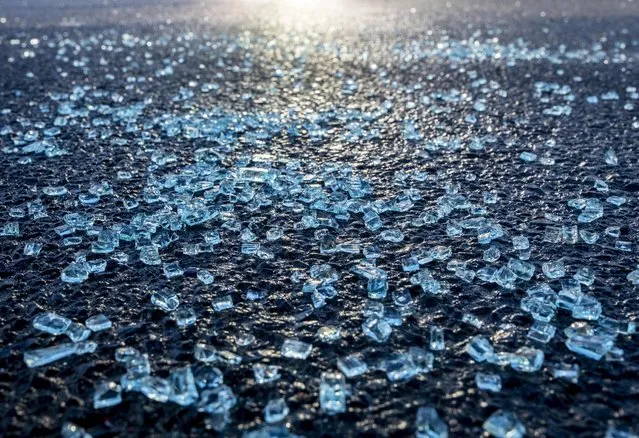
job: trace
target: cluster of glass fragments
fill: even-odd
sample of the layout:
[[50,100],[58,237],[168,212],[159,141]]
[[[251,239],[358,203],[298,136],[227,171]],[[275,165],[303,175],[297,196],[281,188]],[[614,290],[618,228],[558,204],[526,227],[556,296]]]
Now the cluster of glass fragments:
[[[313,377],[319,415],[347,414],[352,383],[375,374],[396,385],[426,377],[441,365],[442,354],[451,348],[475,369],[475,388],[485,394],[509,390],[502,373],[547,373],[549,378],[578,383],[582,359],[624,365],[623,341],[636,333],[636,321],[599,295],[607,279],[599,262],[562,256],[563,247],[603,247],[617,254],[635,254],[634,233],[619,221],[621,208],[638,201],[619,188],[613,173],[627,164],[610,146],[591,159],[605,166],[597,176],[579,183],[579,195],[568,195],[554,211],[539,203],[541,233],[523,224],[510,224],[500,216],[507,208],[508,187],[493,187],[477,194],[467,187],[487,177],[462,169],[455,176],[432,164],[438,156],[490,153],[534,172],[544,172],[562,158],[561,146],[551,137],[536,147],[480,129],[482,117],[491,111],[489,97],[507,97],[508,89],[478,72],[476,66],[488,62],[508,67],[540,59],[555,64],[570,62],[623,64],[628,61],[627,50],[619,44],[606,51],[599,44],[571,51],[473,37],[471,41],[420,42],[393,45],[386,53],[402,64],[429,59],[464,70],[467,80],[456,88],[425,91],[420,84],[391,84],[376,64],[377,81],[389,94],[370,107],[351,108],[334,103],[319,111],[242,112],[196,104],[210,94],[226,94],[223,76],[212,82],[188,81],[169,99],[176,107],[168,110],[134,91],[145,81],[175,76],[183,63],[169,57],[138,77],[132,60],[129,71],[121,70],[126,85],[111,89],[96,82],[49,90],[24,113],[2,110],[1,149],[16,166],[53,165],[71,155],[81,163],[87,151],[73,143],[104,144],[139,157],[138,168],[116,170],[90,183],[58,180],[36,185],[24,203],[8,206],[0,225],[0,238],[20,243],[24,257],[43,257],[49,252],[60,253],[57,279],[46,287],[99,289],[101,275],[121,269],[150,271],[165,286],[144,290],[155,321],[188,333],[189,328],[206,322],[191,297],[205,290],[214,294],[208,305],[218,315],[236,311],[239,303],[258,314],[275,291],[253,284],[233,295],[219,285],[225,281],[215,264],[222,248],[228,256],[255,264],[281,263],[290,275],[279,296],[302,297],[302,304],[289,308],[296,324],[322,312],[332,312],[332,323],[321,324],[314,336],[298,336],[292,326],[264,340],[249,331],[235,335],[233,348],[223,349],[201,340],[189,354],[192,360],[160,373],[140,346],[101,342],[100,331],[114,337],[120,316],[107,310],[80,321],[65,317],[65,308],[51,306],[33,318],[32,327],[43,346],[22,351],[25,366],[35,368],[69,363],[107,348],[121,373],[110,381],[96,382],[91,406],[98,411],[121,404],[131,392],[140,392],[152,403],[174,403],[210,415],[219,431],[231,424],[242,390],[225,381],[225,370],[242,365],[250,355],[254,383],[274,387],[283,374],[316,360],[332,345],[359,335],[370,346],[392,345],[401,332],[421,330],[421,342],[394,349],[382,359],[351,349]],[[379,149],[390,116],[399,120],[399,142],[425,164],[386,172],[387,181],[368,175],[367,169],[384,168],[374,157],[364,169],[340,161],[294,157],[293,149],[323,149],[335,142],[354,149],[368,143]],[[562,83],[536,81],[530,95],[542,108],[534,115],[553,120],[569,118],[575,108],[616,103],[619,111],[634,111],[639,94],[635,84],[594,95],[579,87],[581,79],[561,77]],[[29,57],[57,49],[56,61],[70,58],[90,78],[92,65],[81,52],[101,44],[136,53],[149,41],[129,35],[106,35],[73,41],[61,36],[28,48]],[[507,306],[509,314],[524,314],[525,328],[500,323],[472,312],[472,303],[453,310],[454,297],[475,286],[496,306]],[[263,400],[263,424],[246,437],[286,436],[288,419],[296,412],[283,395]],[[486,418],[482,428],[494,437],[522,438],[527,429],[513,408],[504,405]],[[432,404],[411,411],[414,433],[419,437],[448,437],[448,421]],[[434,114],[461,113],[460,122],[474,135],[458,136],[421,124],[413,109]],[[251,51],[247,41],[230,39],[212,44],[202,41],[190,49],[210,54]],[[426,299],[435,300],[458,319],[417,326]],[[247,55],[239,65],[218,57],[221,69],[250,71],[258,60]],[[525,337],[514,349],[500,346],[500,333],[524,330]],[[571,353],[571,362],[547,362],[545,353],[550,345]],[[625,288],[639,286],[639,268],[624,266]],[[63,437],[89,437],[88,431],[68,422],[62,428]],[[341,93],[356,96],[360,87],[356,78],[346,78]],[[300,79],[302,65],[273,75]],[[299,244],[306,260],[294,260],[287,251]],[[340,319],[340,308],[358,310],[352,320]],[[633,436],[611,426],[608,437]],[[185,277],[198,279],[196,285],[180,288]],[[256,355],[264,342],[270,343],[270,354]],[[314,48],[324,54],[338,48],[326,46]],[[288,150],[273,146],[285,138]],[[3,43],[22,47],[22,39]],[[460,342],[460,326],[468,335]]]

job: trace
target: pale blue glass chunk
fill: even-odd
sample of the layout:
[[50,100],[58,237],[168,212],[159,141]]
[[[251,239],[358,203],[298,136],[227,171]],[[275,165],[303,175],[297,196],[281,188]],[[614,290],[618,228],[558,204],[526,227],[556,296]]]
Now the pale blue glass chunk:
[[529,330],[527,337],[536,341],[543,343],[547,343],[555,336],[556,328],[552,325],[542,321],[535,321]]
[[483,429],[495,438],[523,438],[525,434],[526,430],[524,426],[513,413],[507,411],[499,410],[491,415],[483,424]]
[[559,364],[555,364],[552,368],[552,372],[554,377],[560,379],[564,379],[569,381],[573,383],[577,383],[579,378],[580,372],[579,365],[575,364],[569,364],[561,363]]
[[542,264],[542,269],[545,275],[550,279],[555,279],[563,277],[565,275],[565,271],[563,259],[559,259],[561,260],[547,262]]
[[242,254],[251,255],[257,254],[260,249],[260,244],[258,243],[243,243],[241,246],[241,252]]
[[61,438],[93,438],[91,434],[90,434],[83,428],[73,423],[69,422],[65,422],[61,429]]
[[580,287],[575,288],[568,286],[560,291],[557,296],[556,306],[560,308],[572,311],[575,305],[580,299],[582,295]]
[[176,310],[179,306],[180,302],[176,294],[168,290],[161,290],[153,293],[151,297],[151,302],[152,304],[165,312],[170,312]]
[[163,270],[165,275],[168,279],[176,277],[181,276],[185,273],[184,272],[177,261],[175,262],[168,263],[163,266]]
[[496,204],[499,198],[497,194],[496,193],[488,192],[484,192],[483,195],[483,200],[485,204]]
[[[618,159],[616,154],[614,150],[610,148],[605,151],[604,156],[604,160],[606,164],[610,166],[614,166],[618,165]],[[596,96],[592,96],[595,97],[596,100]]]
[[515,281],[517,280],[517,276],[511,269],[506,266],[503,266],[494,274],[493,279],[498,285],[506,289],[513,289]]
[[246,228],[244,228],[240,234],[240,240],[247,243],[254,242],[258,237],[250,229]]
[[381,228],[383,224],[378,214],[374,210],[370,210],[365,213],[363,217],[364,223],[366,228],[371,231],[375,231]]
[[226,350],[218,350],[217,355],[217,360],[222,363],[228,365],[232,366],[239,365],[242,361],[242,356],[233,352]]
[[95,332],[99,331],[106,330],[112,327],[112,322],[103,314],[99,314],[92,317],[88,318],[85,322],[86,327],[92,331]]
[[115,356],[115,360],[125,364],[129,364],[133,359],[138,357],[141,355],[139,351],[132,347],[121,347],[116,349]]
[[392,332],[392,328],[387,321],[383,319],[376,316],[370,316],[362,325],[362,329],[364,334],[372,339],[377,342],[382,343],[387,341],[390,336]]
[[615,249],[626,252],[632,252],[632,242],[628,241],[624,241],[618,240],[615,243]]
[[81,341],[77,343],[76,344],[77,348],[76,349],[76,353],[74,354],[80,355],[89,353],[93,353],[97,349],[97,345],[95,342],[91,341]]
[[578,240],[578,227],[575,225],[562,225],[562,238],[564,243],[571,244],[576,244]]
[[463,229],[459,224],[458,222],[450,220],[447,224],[446,232],[447,236],[452,237],[457,237],[462,235],[463,233]]
[[381,252],[379,248],[375,245],[370,245],[365,247],[364,246],[363,253],[365,258],[370,260],[374,260],[380,257],[381,257]]
[[556,243],[560,243],[563,238],[563,232],[562,228],[551,226],[547,226],[545,229],[544,242]]
[[516,236],[512,238],[512,242],[514,250],[525,250],[531,247],[528,239],[526,236],[520,235],[521,236]]
[[78,342],[83,341],[89,338],[92,333],[92,331],[87,328],[82,324],[73,322],[68,328],[65,334],[74,342]]
[[65,224],[54,228],[54,230],[58,235],[62,237],[67,236],[74,233],[75,232],[75,228],[69,225]]
[[400,312],[401,308],[400,309],[394,308],[384,308],[383,319],[391,326],[395,327],[399,327],[403,325],[402,313]]
[[329,415],[341,413],[346,411],[346,386],[344,376],[338,372],[325,372],[321,374],[319,396],[320,407],[323,412]]
[[618,333],[624,333],[624,328],[628,327],[624,322],[611,318],[605,316],[598,319],[598,325],[597,330],[605,331],[609,333],[612,337],[617,336]]
[[[123,199],[122,202],[125,209],[130,210],[137,208],[139,206],[139,202],[135,199]],[[98,199],[99,201],[99,196]]]
[[620,227],[616,226],[611,226],[613,227],[607,227],[605,230],[605,234],[609,236],[618,238],[620,236],[621,232],[621,231]]
[[362,262],[350,268],[354,273],[368,280],[372,280],[380,278],[386,278],[387,276],[383,270],[368,262]]
[[564,279],[561,281],[562,291],[563,292],[576,296],[581,296],[581,284],[583,284],[573,277],[573,278]]
[[279,399],[270,400],[267,404],[264,409],[264,418],[266,422],[270,424],[277,423],[282,421],[286,418],[289,413],[289,408],[283,398],[277,398]]
[[139,253],[139,257],[141,262],[147,265],[159,265],[162,263],[160,257],[157,247],[151,246],[141,247]]
[[402,242],[404,239],[404,234],[398,229],[388,229],[379,234],[379,238],[386,241],[396,243]]
[[196,360],[207,363],[217,361],[218,358],[217,353],[217,349],[214,347],[203,343],[199,343],[195,345],[194,352],[194,356]]
[[606,355],[605,357],[606,361],[611,362],[622,362],[625,360],[624,356],[625,352],[624,350],[618,347],[613,347]]
[[196,385],[198,388],[203,389],[215,388],[223,384],[224,378],[223,373],[217,368],[207,365],[202,364],[198,364],[193,370]]
[[599,234],[594,232],[590,232],[582,229],[583,230],[579,230],[579,234],[583,241],[588,244],[594,244],[598,241],[599,237]]
[[405,381],[411,380],[413,378],[417,375],[419,371],[410,354],[406,353],[396,353],[383,361],[382,366],[386,373],[388,380],[392,382]]
[[368,369],[368,365],[358,356],[353,354],[348,356],[343,357],[337,360],[337,366],[340,371],[348,378],[355,377],[365,373]]
[[467,269],[463,267],[460,267],[455,270],[455,276],[463,281],[471,284],[476,274],[473,270]]
[[100,273],[105,272],[107,265],[107,260],[101,259],[96,259],[92,260],[86,261],[86,264],[90,273]]
[[477,373],[475,378],[476,384],[479,389],[494,392],[500,392],[502,388],[502,383],[500,375],[496,374]]
[[122,390],[120,386],[114,382],[105,382],[98,385],[95,390],[93,401],[93,405],[94,409],[106,408],[120,404],[122,400],[121,394]]
[[523,310],[530,313],[535,320],[540,321],[549,322],[555,316],[556,308],[554,301],[548,301],[545,297],[535,296],[529,296],[521,300],[520,305]]
[[219,312],[233,308],[234,304],[233,303],[232,297],[231,295],[228,295],[215,299],[212,301],[212,305],[213,309],[217,312]]
[[511,258],[508,262],[508,268],[520,279],[526,281],[530,280],[533,276],[535,271],[535,266],[531,263],[524,261],[516,259]]
[[28,242],[25,246],[23,252],[24,256],[35,256],[39,255],[43,246],[41,243],[35,242]]
[[147,376],[140,379],[138,390],[149,399],[157,402],[164,403],[168,401],[171,394],[171,383],[166,379],[155,376]]
[[626,278],[629,282],[635,286],[639,286],[639,269],[636,269],[627,274]]
[[196,323],[197,319],[195,312],[192,308],[179,308],[171,314],[171,318],[175,321],[178,327],[186,327],[194,325]]
[[403,259],[402,262],[402,267],[403,271],[407,272],[411,272],[418,271],[420,267],[419,263],[416,257],[408,257],[410,258]]
[[596,200],[589,199],[587,202],[585,207],[579,215],[578,218],[578,222],[583,223],[590,223],[602,217],[603,217],[603,206],[600,201]]
[[444,332],[442,328],[437,326],[430,326],[430,338],[429,345],[431,350],[436,351],[441,351],[445,350]]
[[478,278],[483,281],[490,282],[494,282],[494,277],[497,271],[497,268],[491,266],[487,266],[478,270],[476,273],[477,278]]
[[61,281],[69,283],[81,283],[88,279],[89,273],[89,268],[86,262],[71,262],[61,273]]
[[605,181],[598,179],[596,179],[594,183],[594,187],[597,191],[601,192],[606,193],[609,191],[609,187],[607,183]]
[[273,241],[281,239],[284,235],[284,231],[283,229],[278,227],[274,227],[274,228],[269,229],[266,234],[266,239],[269,241]]
[[68,190],[63,186],[47,186],[42,189],[42,190],[45,195],[52,196],[62,196],[67,194]]
[[468,343],[466,347],[466,351],[475,361],[480,362],[484,362],[494,354],[494,350],[490,342],[485,338],[481,336],[474,336]]
[[98,194],[90,193],[81,193],[78,195],[78,199],[82,204],[86,205],[90,205],[98,203],[100,201],[100,197]]
[[253,372],[256,383],[261,384],[265,384],[277,381],[281,378],[280,371],[280,367],[274,365],[255,364],[253,367]]
[[599,360],[614,347],[614,342],[612,338],[595,335],[589,335],[577,334],[566,339],[566,346],[572,351],[576,353],[595,360]]
[[311,353],[313,346],[310,344],[300,341],[292,339],[286,339],[283,344],[281,348],[281,355],[284,357],[304,360],[308,358]]
[[98,241],[96,242],[92,242],[91,246],[91,250],[93,253],[100,254],[107,254],[113,252],[116,247],[113,242],[102,242]]
[[401,289],[399,290],[395,290],[392,295],[394,304],[399,308],[407,308],[413,304],[413,299],[411,294],[408,289]]
[[216,230],[213,230],[209,231],[204,234],[204,241],[210,245],[216,245],[220,243],[221,243],[221,238],[219,232]]
[[210,414],[222,414],[228,412],[237,402],[237,398],[230,387],[226,385],[221,385],[215,388],[203,390],[197,405],[200,412],[206,412]]
[[415,366],[418,373],[427,373],[433,370],[434,356],[432,353],[425,350],[420,347],[413,346],[409,348],[409,352],[408,353],[412,361]]
[[64,343],[55,346],[39,349],[27,351],[24,354],[24,363],[30,368],[42,366],[59,360],[77,353],[78,346],[74,343]]
[[440,417],[435,409],[431,407],[420,407],[417,412],[415,423],[416,433],[416,438],[448,438],[448,426]]
[[330,343],[337,341],[341,338],[341,328],[333,326],[324,326],[319,328],[316,335],[319,340],[323,342]]
[[620,333],[627,334],[633,334],[637,333],[637,329],[638,323],[635,321],[628,321],[626,322],[625,322],[622,329],[620,329]]
[[48,312],[37,315],[34,319],[32,324],[35,329],[54,335],[64,334],[73,322],[69,319],[51,312]]
[[602,307],[600,302],[595,298],[589,295],[580,295],[572,308],[572,315],[574,319],[596,320],[599,318],[602,312]]
[[142,380],[151,373],[151,363],[149,362],[149,358],[147,354],[140,354],[134,349],[127,350],[137,354],[131,355],[127,355],[121,359],[126,359],[125,366],[126,364],[127,373],[120,378],[120,383],[125,391],[139,391]]
[[637,428],[632,429],[626,426],[614,425],[609,425],[606,431],[604,438],[639,438],[639,434],[636,433]]
[[437,295],[444,293],[445,291],[440,282],[432,278],[428,278],[423,280],[420,284],[424,293],[428,294]]
[[463,322],[472,326],[476,328],[481,329],[483,325],[483,321],[476,316],[472,314],[468,313],[466,313],[462,315],[462,322]]
[[628,200],[624,197],[616,196],[611,196],[606,199],[606,203],[607,202],[618,207],[626,203],[627,201]]
[[367,317],[376,316],[381,318],[384,314],[384,307],[383,303],[377,301],[367,300],[362,310],[362,314]]
[[595,333],[593,327],[589,324],[583,321],[575,321],[568,327],[564,329],[564,334],[569,338],[576,335],[585,335],[590,336]]
[[384,273],[384,277],[370,279],[368,280],[367,287],[368,297],[371,299],[381,299],[385,298],[388,290],[388,283]]
[[25,217],[25,212],[23,208],[18,207],[14,207],[9,209],[9,216],[15,218],[21,218]]
[[214,282],[215,278],[213,274],[208,270],[204,269],[199,269],[197,273],[197,277],[203,284],[208,285],[212,284]]
[[543,351],[537,349],[526,347],[520,347],[515,353],[510,361],[510,365],[514,370],[528,373],[540,370],[544,361],[544,355]]
[[194,404],[198,398],[198,393],[193,373],[190,366],[186,366],[172,371],[169,380],[171,389],[169,397],[169,400],[182,406],[188,406]]

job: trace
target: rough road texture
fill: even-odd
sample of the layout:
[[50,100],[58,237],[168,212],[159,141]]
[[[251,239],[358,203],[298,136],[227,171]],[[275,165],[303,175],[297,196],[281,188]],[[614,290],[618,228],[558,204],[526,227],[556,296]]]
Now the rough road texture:
[[[0,126],[12,126],[14,134],[0,135],[0,223],[20,221],[21,236],[0,238],[0,436],[58,436],[63,421],[73,421],[95,436],[200,436],[213,432],[207,416],[191,408],[153,402],[136,392],[125,392],[122,404],[103,410],[92,409],[94,383],[119,379],[125,369],[112,359],[116,348],[127,344],[149,354],[154,373],[165,378],[172,368],[194,362],[193,347],[199,340],[242,354],[242,365],[222,367],[225,380],[239,398],[223,434],[237,436],[260,425],[265,401],[283,395],[292,411],[287,419],[291,432],[307,436],[404,436],[413,434],[416,408],[433,405],[449,426],[450,436],[480,436],[484,420],[499,407],[516,413],[531,437],[604,436],[608,423],[639,427],[639,336],[620,335],[616,345],[625,351],[624,362],[594,361],[567,350],[563,329],[573,322],[568,312],[559,312],[553,321],[558,334],[545,346],[525,338],[533,319],[518,305],[527,288],[543,280],[541,263],[564,257],[570,276],[580,266],[590,266],[598,276],[589,292],[600,300],[605,315],[625,322],[639,317],[638,290],[625,278],[637,265],[639,201],[639,102],[628,97],[627,87],[639,87],[639,11],[637,2],[537,2],[533,5],[462,2],[357,2],[352,4],[300,5],[294,2],[100,3],[73,1],[56,8],[42,1],[11,4],[2,0],[0,32],[0,110]],[[245,154],[269,153],[281,163],[300,159],[305,174],[315,174],[326,162],[349,166],[373,186],[373,199],[391,199],[405,188],[416,188],[422,196],[409,211],[382,214],[386,226],[403,229],[405,240],[398,244],[379,241],[356,213],[331,234],[339,240],[360,239],[365,244],[377,242],[383,253],[377,264],[388,272],[391,289],[410,288],[414,308],[386,343],[377,344],[361,333],[366,283],[348,271],[361,255],[321,255],[313,230],[292,230],[302,215],[266,206],[255,212],[238,208],[238,220],[263,232],[276,224],[286,229],[285,238],[269,247],[276,254],[272,261],[241,255],[237,233],[221,229],[222,243],[211,252],[188,257],[175,244],[162,251],[162,261],[179,261],[186,275],[168,281],[159,267],[141,264],[132,243],[119,247],[130,256],[127,265],[110,261],[107,270],[76,286],[61,282],[60,274],[80,250],[89,250],[87,235],[81,247],[62,247],[54,230],[68,211],[103,215],[102,226],[130,221],[134,214],[157,211],[157,206],[142,202],[136,211],[125,210],[120,199],[138,197],[147,182],[153,149],[176,156],[160,173],[178,172],[194,161],[195,149],[216,146],[227,169]],[[486,212],[507,234],[496,243],[504,254],[500,266],[514,254],[509,237],[524,234],[531,240],[535,277],[510,291],[482,281],[463,283],[441,262],[428,268],[451,289],[443,296],[427,296],[411,283],[400,262],[416,249],[446,244],[474,270],[485,266],[476,236],[448,237],[445,221],[414,228],[409,224],[444,194],[446,185],[459,184],[459,193],[481,206],[483,192],[494,191],[500,200]],[[447,350],[436,353],[434,370],[408,382],[390,383],[383,372],[373,371],[352,380],[347,414],[323,415],[318,404],[319,375],[335,368],[336,358],[360,351],[370,364],[413,345],[428,347],[428,328],[435,323],[445,328]],[[77,85],[121,94],[122,103],[105,97],[79,99],[77,106],[108,104],[114,107],[148,100],[133,132],[120,123],[91,132],[96,113],[62,128],[56,140],[69,154],[56,157],[33,155],[30,164],[19,164],[12,139],[28,129],[20,120],[52,124],[58,104],[49,98],[51,92],[69,93]],[[226,114],[273,114],[283,117],[293,108],[301,118],[332,110],[340,114],[322,126],[323,138],[314,140],[305,128],[295,137],[282,130],[261,142],[249,126],[230,143],[168,134],[158,126],[143,126],[156,116],[194,117],[215,107]],[[102,311],[115,323],[113,329],[93,335],[98,351],[30,370],[23,362],[23,351],[57,343],[31,327],[32,318],[42,311],[54,311],[79,322]],[[549,212],[574,225],[577,214],[566,203],[570,198],[615,196],[628,198],[620,208],[605,204],[605,216],[584,228],[602,234],[597,244],[552,244],[543,240]],[[528,374],[472,361],[463,350],[469,338],[479,333],[491,339],[498,350],[513,351],[524,344],[538,347],[546,354],[543,370]],[[290,280],[291,272],[326,262],[339,271],[338,296],[300,322],[294,317],[311,300]],[[179,330],[167,315],[149,305],[150,292],[168,286],[199,315],[197,325]],[[441,47],[452,42],[498,49],[520,38],[530,50],[546,49],[530,59],[472,53],[459,56]],[[535,82],[569,84],[572,114],[564,116],[543,115],[543,109],[567,103],[562,93],[536,95]],[[282,341],[291,336],[315,344],[306,362],[279,357]],[[93,206],[77,205],[77,193],[105,179],[116,193]],[[250,366],[258,362],[282,365],[280,382],[257,386]],[[49,217],[10,219],[8,211],[41,197]],[[500,394],[477,390],[474,377],[477,371],[501,373],[503,388]],[[580,365],[579,383],[553,378],[548,365],[562,362]],[[319,327],[330,324],[343,327],[343,338],[330,346],[314,338]],[[378,129],[376,138],[349,138],[347,124],[358,118],[366,130]],[[423,146],[429,139],[460,139],[459,149],[430,151]],[[388,99],[394,106],[369,124],[361,115],[348,119],[348,111],[373,112]],[[603,230],[619,225],[622,240],[634,243],[632,252],[615,251],[615,239]],[[518,158],[523,150],[554,158],[554,165],[528,164]],[[231,293],[236,307],[216,314],[210,299]],[[405,139],[404,120],[415,120],[424,138],[416,142]],[[209,268],[216,276],[215,284],[206,288],[195,277],[196,268]],[[180,233],[180,243],[196,242],[204,228],[219,228],[216,223]],[[269,291],[268,299],[258,303],[241,298],[250,287]],[[243,349],[235,346],[233,334],[253,332],[257,342]],[[73,194],[62,198],[41,196],[45,186],[64,186]],[[23,245],[32,240],[45,244],[38,258],[23,255]],[[588,105],[586,98],[615,90],[621,98]],[[474,137],[495,137],[481,152],[466,147]],[[472,313],[485,322],[481,330],[460,322],[463,314]],[[438,175],[438,182],[402,178],[417,171]],[[616,152],[620,164],[611,168],[602,158],[609,147]],[[594,179],[605,180],[611,189],[604,196],[593,188]],[[173,99],[183,87],[194,89],[195,95],[179,102]],[[453,89],[462,97],[449,102],[440,97]],[[157,75],[157,71],[173,61],[173,74]],[[133,179],[117,180],[119,170],[133,171]],[[204,82],[220,85],[208,93],[198,91]],[[50,104],[52,114],[41,113],[40,104]],[[569,50],[583,50],[578,57],[565,56]],[[486,110],[472,109],[480,99]],[[463,120],[475,113],[476,124]]]

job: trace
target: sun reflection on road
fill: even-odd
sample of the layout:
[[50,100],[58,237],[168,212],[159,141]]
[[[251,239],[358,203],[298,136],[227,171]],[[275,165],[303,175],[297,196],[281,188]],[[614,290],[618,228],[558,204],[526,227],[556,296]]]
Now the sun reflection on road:
[[344,0],[244,0],[237,0],[237,6],[241,8],[249,8],[254,7],[263,8],[266,13],[274,14],[284,21],[299,22],[303,23],[305,22],[322,21],[332,16],[337,17],[350,10],[353,10],[356,2],[348,2]]

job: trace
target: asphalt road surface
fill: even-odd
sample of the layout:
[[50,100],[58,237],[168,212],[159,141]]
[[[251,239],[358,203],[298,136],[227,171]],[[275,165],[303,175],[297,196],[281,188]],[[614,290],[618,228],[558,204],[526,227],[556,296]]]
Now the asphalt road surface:
[[[493,435],[549,437],[630,437],[639,432],[639,335],[631,333],[639,316],[638,228],[639,206],[639,1],[340,1],[286,0],[186,1],[0,0],[0,436],[242,436],[413,436],[428,427],[417,420],[419,407],[434,407],[451,437]],[[80,324],[101,312],[113,323],[77,344],[65,332],[55,336],[34,327],[34,318],[49,311]],[[320,400],[323,373],[347,372],[337,359],[356,354],[368,367],[331,394],[338,408]],[[28,367],[29,352],[66,343],[75,353],[41,366]],[[281,349],[287,338],[313,345],[307,359],[291,358]],[[268,427],[264,411],[267,402],[282,398],[288,409]],[[93,400],[103,382],[113,382],[112,407],[96,407]],[[478,388],[477,373],[498,375],[502,383],[499,392]],[[487,339],[495,352],[481,357],[467,353],[477,335]],[[489,418],[501,409],[515,418],[501,435]],[[180,311],[163,311],[158,292],[178,297]],[[279,378],[262,383],[255,372],[265,366],[278,367]],[[389,289],[382,297],[362,272],[374,272]],[[445,349],[433,348],[433,326],[444,330]],[[193,353],[201,343],[216,352],[208,363]],[[122,358],[124,346],[136,348],[139,368]],[[178,369],[197,382],[176,382]],[[325,335],[340,328],[340,336],[330,341]],[[218,368],[224,383],[212,380]],[[193,388],[190,399],[177,397]]]

